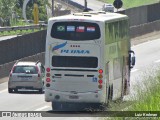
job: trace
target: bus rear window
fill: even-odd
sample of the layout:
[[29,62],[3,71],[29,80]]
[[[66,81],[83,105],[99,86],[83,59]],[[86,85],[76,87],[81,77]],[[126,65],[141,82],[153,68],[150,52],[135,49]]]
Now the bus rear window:
[[74,40],[72,41],[90,40],[99,39],[101,35],[100,33],[100,29],[98,25],[99,24],[94,23],[84,22],[75,22],[71,21],[73,22],[57,22],[53,24],[51,31],[51,37],[64,40]]
[[55,67],[71,67],[86,68],[97,68],[98,66],[98,58],[96,57],[87,57],[71,56],[53,56],[52,59],[52,66]]

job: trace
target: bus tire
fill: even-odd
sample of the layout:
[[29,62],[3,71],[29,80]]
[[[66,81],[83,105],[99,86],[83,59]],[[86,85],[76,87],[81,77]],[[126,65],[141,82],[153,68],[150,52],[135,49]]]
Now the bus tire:
[[108,93],[109,91],[108,96],[108,100],[111,101],[113,97],[113,86],[112,84],[109,88]]
[[113,85],[111,85],[110,87],[109,85],[108,92],[108,97],[107,95],[108,99],[106,103],[107,108],[111,108],[111,106],[110,102],[112,101],[113,95]]
[[52,111],[63,111],[63,104],[59,102],[52,102]]

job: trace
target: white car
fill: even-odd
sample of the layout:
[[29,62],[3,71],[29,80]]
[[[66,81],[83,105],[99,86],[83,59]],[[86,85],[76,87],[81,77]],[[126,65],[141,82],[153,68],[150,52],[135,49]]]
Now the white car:
[[19,89],[30,89],[39,90],[40,93],[44,93],[43,92],[45,69],[41,62],[37,61],[38,62],[27,62],[19,61],[21,62],[16,62],[13,67],[11,71],[9,76],[8,87],[8,92],[10,93],[19,91],[17,90]]
[[114,6],[111,4],[104,4],[102,7],[102,11],[109,12],[114,12]]

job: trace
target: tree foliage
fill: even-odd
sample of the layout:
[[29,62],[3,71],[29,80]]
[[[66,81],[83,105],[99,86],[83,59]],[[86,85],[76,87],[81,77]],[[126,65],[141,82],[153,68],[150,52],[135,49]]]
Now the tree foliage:
[[7,19],[8,18],[12,15],[12,11],[13,11],[15,6],[16,0],[0,0],[0,17],[4,18],[2,19]]
[[[27,14],[26,12],[27,16],[27,19],[33,20],[33,9],[34,3],[37,3],[38,4],[39,12],[39,20],[44,21],[48,20],[47,19],[47,15],[46,4],[48,4],[48,0],[30,0],[28,4],[27,5],[27,9],[26,7]],[[23,2],[25,0],[18,0],[19,4],[19,7],[18,5],[16,6],[18,9],[18,14],[20,17],[21,18],[22,18],[22,14]]]
[[[23,7],[23,4],[24,0],[0,0],[0,18],[5,19],[11,19],[14,12],[15,12],[17,18],[22,19],[23,19],[22,11]],[[29,20],[33,20],[33,8],[35,1],[38,5],[39,11],[39,20],[43,21],[47,21],[47,15],[46,4],[50,4],[48,2],[48,0],[30,0],[28,4],[27,3],[26,11],[27,19]]]

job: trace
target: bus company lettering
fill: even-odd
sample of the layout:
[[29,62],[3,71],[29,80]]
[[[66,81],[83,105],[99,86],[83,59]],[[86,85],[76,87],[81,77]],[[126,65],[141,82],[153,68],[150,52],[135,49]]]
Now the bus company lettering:
[[65,53],[76,54],[90,54],[90,51],[88,50],[67,50],[63,49],[62,48],[61,53]]

